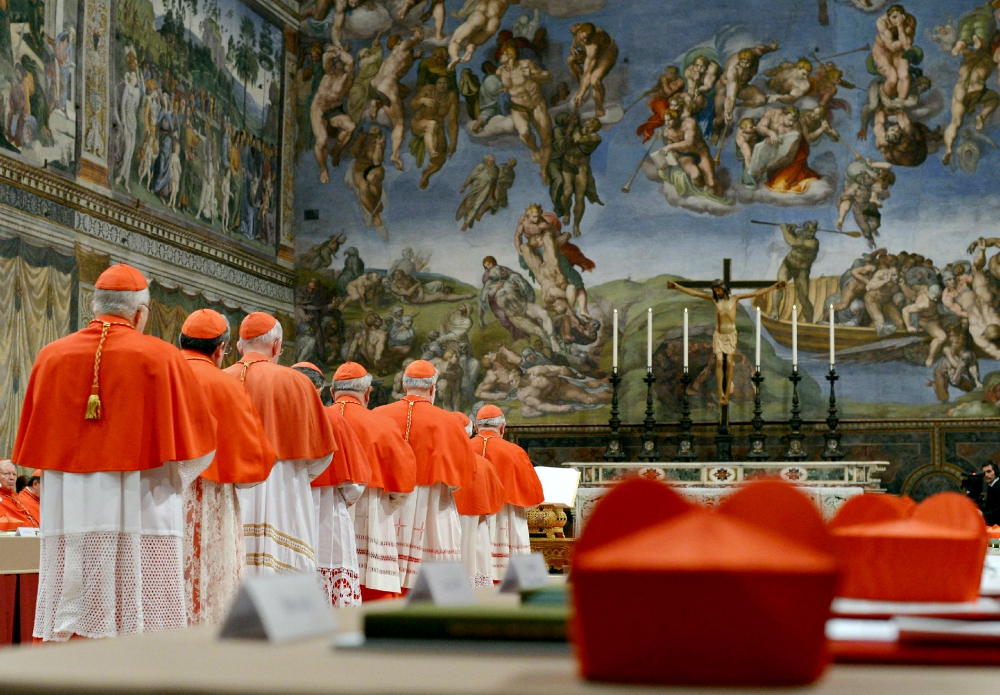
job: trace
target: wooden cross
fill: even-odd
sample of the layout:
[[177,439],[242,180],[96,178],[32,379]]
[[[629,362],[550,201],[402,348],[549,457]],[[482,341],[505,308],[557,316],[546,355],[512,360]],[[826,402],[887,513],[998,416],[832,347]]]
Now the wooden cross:
[[[731,448],[732,436],[729,431],[729,405],[720,401],[720,414],[718,433],[716,440],[718,461],[731,461]],[[733,289],[765,289],[774,286],[774,281],[760,280],[732,280],[731,258],[724,258],[723,263],[723,275],[721,280],[727,291],[731,295]],[[722,355],[722,373],[724,380],[720,387],[720,394],[727,390],[732,379],[731,366],[726,355]],[[685,288],[692,289],[711,289],[717,281],[686,281],[680,284]]]
[[[732,260],[729,258],[723,258],[723,271],[722,282],[731,294],[733,289],[761,289],[769,287],[774,284],[774,280],[732,280],[731,273]],[[715,281],[685,281],[680,284],[693,289],[710,289],[713,285]]]

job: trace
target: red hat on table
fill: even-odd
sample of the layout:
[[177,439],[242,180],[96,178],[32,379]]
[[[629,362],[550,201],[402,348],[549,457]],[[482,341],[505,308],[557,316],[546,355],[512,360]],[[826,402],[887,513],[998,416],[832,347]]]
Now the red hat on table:
[[355,362],[346,362],[340,365],[333,375],[333,381],[346,381],[363,378],[369,374],[363,366]]
[[95,284],[95,289],[114,291],[140,291],[149,287],[146,279],[138,269],[123,263],[110,267],[101,274]]
[[423,360],[416,360],[409,365],[404,372],[405,376],[417,379],[426,379],[434,377],[437,373],[436,368],[429,361]]
[[244,340],[251,340],[267,333],[274,328],[277,322],[275,317],[262,312],[254,312],[249,314],[243,319],[240,329],[240,338]]
[[208,340],[216,338],[227,332],[228,328],[228,321],[219,313],[210,309],[200,309],[191,313],[184,322],[181,329],[182,334],[191,338]]
[[831,538],[817,509],[807,497],[787,483],[772,481],[757,482],[740,489],[711,510],[689,502],[663,483],[637,478],[620,483],[599,502],[574,547],[573,590],[576,617],[573,629],[582,675],[591,680],[627,683],[746,686],[787,686],[811,683],[821,675],[828,662],[825,627],[839,572]]
[[844,579],[838,593],[845,598],[900,602],[969,602],[978,599],[986,550],[987,531],[978,508],[970,499],[958,493],[944,492],[932,496],[917,505],[910,499],[884,495],[859,495],[846,501],[829,525],[840,559],[844,566]]

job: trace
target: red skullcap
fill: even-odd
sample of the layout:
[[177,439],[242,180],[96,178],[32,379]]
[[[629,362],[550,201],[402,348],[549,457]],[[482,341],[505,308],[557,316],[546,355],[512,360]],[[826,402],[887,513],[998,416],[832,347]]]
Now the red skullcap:
[[340,365],[334,374],[333,381],[345,381],[363,378],[369,374],[363,366],[355,362],[346,362]]
[[438,372],[431,363],[425,360],[416,360],[408,366],[404,372],[405,376],[418,379],[427,379],[435,377]]
[[184,322],[181,329],[183,335],[196,339],[212,339],[217,338],[226,332],[228,328],[228,324],[225,318],[219,313],[210,309],[200,309],[191,313]]
[[504,416],[503,412],[496,406],[492,404],[486,404],[476,414],[476,420],[487,420]]
[[95,289],[115,291],[140,291],[149,287],[146,279],[140,271],[133,267],[123,263],[110,267],[101,274],[95,284]]
[[240,329],[240,338],[244,340],[251,340],[261,336],[273,329],[277,322],[273,316],[262,312],[249,313],[243,320]]

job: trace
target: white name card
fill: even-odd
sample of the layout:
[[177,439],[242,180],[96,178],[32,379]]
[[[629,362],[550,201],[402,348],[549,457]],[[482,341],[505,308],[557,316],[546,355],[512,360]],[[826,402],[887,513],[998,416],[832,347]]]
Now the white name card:
[[413,602],[430,602],[438,606],[456,606],[475,605],[476,597],[463,564],[459,562],[431,562],[422,564],[415,586],[409,593],[409,600]]
[[36,527],[20,527],[16,529],[16,536],[21,537],[38,537],[38,533],[39,529]]
[[525,555],[514,555],[510,557],[508,569],[499,587],[499,593],[516,593],[543,588],[549,584],[549,574],[543,555],[538,552]]
[[337,629],[331,608],[312,573],[283,573],[269,576],[247,578],[240,590],[229,613],[223,623],[219,638],[262,639],[277,642],[299,639],[332,633]]

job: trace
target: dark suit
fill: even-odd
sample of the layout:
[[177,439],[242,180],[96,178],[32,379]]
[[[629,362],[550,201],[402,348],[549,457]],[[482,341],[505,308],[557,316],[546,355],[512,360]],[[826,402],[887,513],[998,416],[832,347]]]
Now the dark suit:
[[985,501],[982,508],[987,526],[1000,525],[1000,480],[996,480],[992,485],[986,487],[986,494]]

